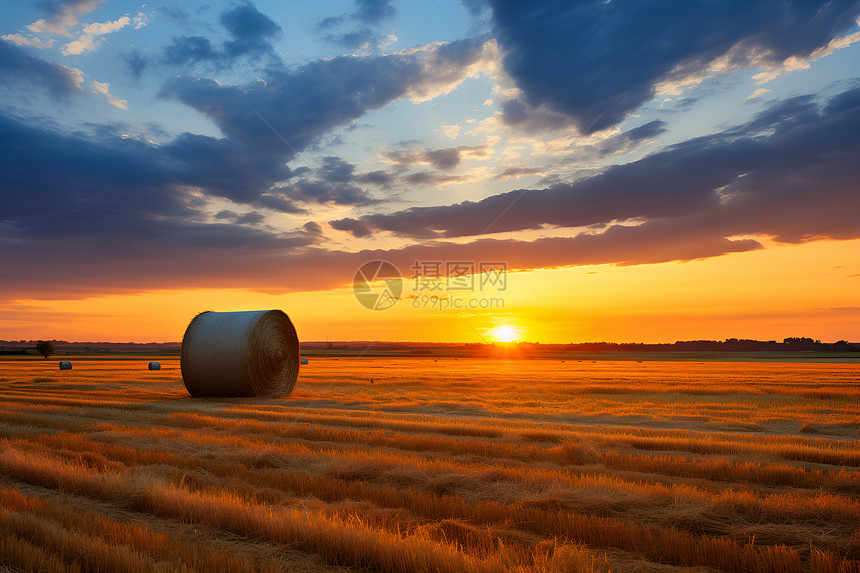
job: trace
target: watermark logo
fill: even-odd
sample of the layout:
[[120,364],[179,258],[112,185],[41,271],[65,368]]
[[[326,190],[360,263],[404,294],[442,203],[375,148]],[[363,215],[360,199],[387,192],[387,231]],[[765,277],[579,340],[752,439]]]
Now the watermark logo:
[[355,273],[353,281],[353,290],[356,300],[363,306],[371,310],[386,310],[394,306],[401,297],[403,289],[403,280],[398,269],[388,261],[374,260],[363,264]]

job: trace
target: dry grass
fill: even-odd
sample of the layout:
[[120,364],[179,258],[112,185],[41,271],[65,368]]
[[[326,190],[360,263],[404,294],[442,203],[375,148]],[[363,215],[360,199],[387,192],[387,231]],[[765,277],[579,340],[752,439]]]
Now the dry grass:
[[53,363],[21,360],[0,362],[0,566],[29,571],[461,571],[860,571],[860,394],[852,364],[588,363],[401,360],[319,359],[305,369],[289,399],[188,399],[176,360],[166,359],[162,371],[146,371],[142,361],[77,360],[73,371],[55,372]]

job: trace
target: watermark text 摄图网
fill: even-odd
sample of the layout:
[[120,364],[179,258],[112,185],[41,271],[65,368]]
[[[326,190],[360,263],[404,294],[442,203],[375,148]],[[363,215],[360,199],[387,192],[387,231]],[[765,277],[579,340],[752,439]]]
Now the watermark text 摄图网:
[[507,287],[507,263],[499,261],[453,261],[431,260],[416,260],[411,268],[412,272],[413,290],[417,292],[446,292],[481,291],[491,288],[497,291],[505,291]]

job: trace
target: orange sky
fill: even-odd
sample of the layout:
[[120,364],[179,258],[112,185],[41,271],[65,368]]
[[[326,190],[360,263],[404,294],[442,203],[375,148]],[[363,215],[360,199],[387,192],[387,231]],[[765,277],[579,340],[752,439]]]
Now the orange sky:
[[62,301],[20,300],[4,305],[0,319],[0,338],[13,340],[44,338],[84,341],[180,341],[186,324],[197,312],[281,308],[291,316],[302,340],[381,340],[459,342],[492,342],[491,329],[504,324],[515,328],[520,340],[553,343],[596,341],[670,342],[681,339],[721,339],[732,337],[781,340],[788,336],[807,336],[831,342],[841,339],[860,341],[860,309],[856,297],[860,283],[860,240],[813,242],[797,246],[769,245],[767,249],[726,255],[692,262],[629,266],[602,265],[511,273],[505,292],[475,292],[461,299],[499,298],[505,307],[487,310],[416,309],[408,298],[386,311],[370,311],[359,305],[348,286],[333,290],[276,295],[236,289],[170,290]]

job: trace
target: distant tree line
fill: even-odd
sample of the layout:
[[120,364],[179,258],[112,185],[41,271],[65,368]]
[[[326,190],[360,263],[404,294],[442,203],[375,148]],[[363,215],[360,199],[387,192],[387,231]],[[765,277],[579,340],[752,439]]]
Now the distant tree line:
[[564,349],[588,351],[646,352],[665,351],[737,351],[741,352],[770,351],[827,351],[860,352],[860,345],[853,345],[843,340],[833,343],[824,343],[819,340],[805,337],[789,337],[780,342],[774,340],[766,341],[747,339],[730,338],[723,341],[705,340],[681,341],[654,344],[644,343],[614,343],[610,342],[576,343],[565,345]]

